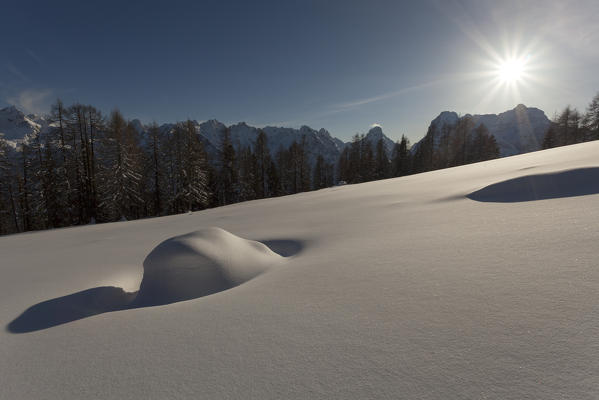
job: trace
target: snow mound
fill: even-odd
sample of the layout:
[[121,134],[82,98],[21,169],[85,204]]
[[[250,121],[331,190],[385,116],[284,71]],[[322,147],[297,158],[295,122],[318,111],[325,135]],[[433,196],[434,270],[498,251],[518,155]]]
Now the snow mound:
[[483,202],[520,202],[589,195],[599,193],[599,166],[589,168],[582,168],[544,174],[528,175],[492,184],[466,196],[470,199]]
[[216,293],[239,285],[281,263],[285,258],[296,254],[302,250],[304,244],[294,240],[284,239],[268,240],[263,243],[241,238],[219,228],[207,228],[165,240],[152,250],[143,263],[144,275],[138,292],[127,292],[120,287],[104,286],[89,289],[41,302],[30,307],[6,326],[10,333],[23,333],[42,330],[99,314],[151,306],[164,305],[180,301],[193,299]]
[[281,262],[283,257],[269,249],[265,244],[255,241],[243,239],[219,228],[207,228],[166,240],[157,246],[147,257],[144,262],[144,274],[137,297],[134,303],[138,306],[158,305],[196,298],[226,290],[239,285],[255,277]]

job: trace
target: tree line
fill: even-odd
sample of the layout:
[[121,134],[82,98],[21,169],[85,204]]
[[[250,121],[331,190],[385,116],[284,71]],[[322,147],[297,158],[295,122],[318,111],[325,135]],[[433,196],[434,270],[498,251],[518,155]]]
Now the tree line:
[[357,183],[407,175],[498,158],[499,154],[499,149],[494,137],[483,124],[476,126],[471,116],[464,116],[454,125],[445,124],[439,129],[435,124],[431,124],[425,137],[420,141],[415,149],[411,149],[409,141],[404,135],[394,146],[390,159],[387,155],[383,139],[379,139],[373,148],[371,142],[362,134],[356,134],[349,145],[345,147],[340,156],[338,164],[339,180],[349,183]]
[[[461,117],[454,125],[431,126],[423,139],[413,149],[405,135],[395,144],[389,157],[382,137],[374,144],[363,134],[356,134],[342,151],[336,165],[327,162],[321,154],[310,165],[305,136],[271,154],[266,133],[260,129],[254,144],[235,149],[229,128],[222,129],[219,150],[210,157],[193,122],[189,120],[175,124],[171,129],[163,130],[154,122],[143,134],[117,110],[106,116],[93,106],[77,104],[66,107],[59,99],[52,107],[48,118],[52,128],[32,134],[13,149],[10,142],[0,138],[0,234],[176,214],[256,199],[273,197],[329,187],[339,182],[356,183],[407,175],[498,158],[499,150],[496,140],[483,123],[477,126],[470,116]],[[599,95],[597,93],[583,115],[569,106],[553,119],[543,141],[543,148],[547,148],[599,139]]]
[[551,148],[594,140],[599,140],[599,93],[597,93],[591,101],[588,106],[585,113],[581,113],[576,109],[568,106],[560,113],[555,115],[544,137],[542,145],[543,149]]
[[334,182],[334,166],[318,156],[314,168],[310,166],[304,137],[285,148],[281,147],[273,157],[269,150],[266,135],[261,129],[253,146],[234,148],[228,127],[221,132],[220,150],[216,156],[209,157],[192,121],[179,122],[170,129],[162,130],[155,122],[143,134],[117,110],[105,116],[93,106],[77,104],[67,107],[59,100],[52,106],[49,118],[51,128],[31,135],[18,144],[18,149],[11,148],[11,143],[0,137],[0,235],[27,231],[175,214],[250,200],[296,193],[331,186]]

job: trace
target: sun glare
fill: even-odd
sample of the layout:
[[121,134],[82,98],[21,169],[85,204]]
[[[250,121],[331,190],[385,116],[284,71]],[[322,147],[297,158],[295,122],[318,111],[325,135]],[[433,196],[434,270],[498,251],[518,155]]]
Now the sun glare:
[[504,60],[498,67],[497,70],[497,75],[500,81],[504,83],[510,84],[515,83],[521,80],[525,72],[526,66],[526,58],[515,58],[513,59]]

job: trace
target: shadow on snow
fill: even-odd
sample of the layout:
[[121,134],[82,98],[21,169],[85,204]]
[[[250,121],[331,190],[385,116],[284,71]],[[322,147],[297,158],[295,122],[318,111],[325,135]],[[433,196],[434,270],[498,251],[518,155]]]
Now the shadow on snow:
[[[161,296],[149,290],[142,294],[145,285],[143,280],[139,291],[133,292],[126,292],[121,288],[109,286],[92,288],[64,296],[44,301],[29,307],[19,316],[7,325],[6,329],[12,333],[24,333],[42,330],[92,316],[109,312],[167,304],[202,297],[234,287],[243,282],[237,282],[227,281],[212,259],[206,262],[206,256],[201,254],[196,258],[201,265],[199,269],[201,273],[190,273],[183,278],[187,285],[180,293],[176,293],[177,287],[174,288],[175,296]],[[306,243],[296,240],[262,240],[261,242],[271,250],[281,256],[288,257],[298,254],[304,249]],[[174,239],[169,239],[156,247],[144,260],[144,280],[151,268],[152,259],[158,251]],[[189,252],[189,249],[183,249],[182,253]],[[175,244],[180,247],[180,243]]]
[[508,180],[487,186],[466,196],[472,200],[483,202],[497,202],[501,203],[522,202],[589,195],[599,193],[599,167],[590,167],[545,174],[529,175]]

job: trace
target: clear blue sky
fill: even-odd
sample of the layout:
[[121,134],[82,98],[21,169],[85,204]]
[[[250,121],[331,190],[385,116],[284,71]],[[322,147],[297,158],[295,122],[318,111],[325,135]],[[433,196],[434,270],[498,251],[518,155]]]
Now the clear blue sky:
[[[259,126],[271,125],[324,127],[343,140],[378,123],[393,140],[406,133],[413,141],[423,136],[432,118],[445,109],[463,113],[498,113],[521,103],[546,110],[548,117],[568,104],[583,110],[599,88],[599,1],[455,1],[451,0],[403,2],[399,1],[144,1],[115,1],[12,1],[3,3],[0,24],[2,55],[0,62],[0,106],[12,103],[30,112],[47,112],[50,103],[59,96],[67,103],[76,101],[93,104],[106,112],[118,106],[128,118],[162,123],[190,118],[200,120],[215,118],[227,123],[243,121]],[[507,84],[497,81],[496,68],[508,57],[526,57],[526,72],[517,83]]]

